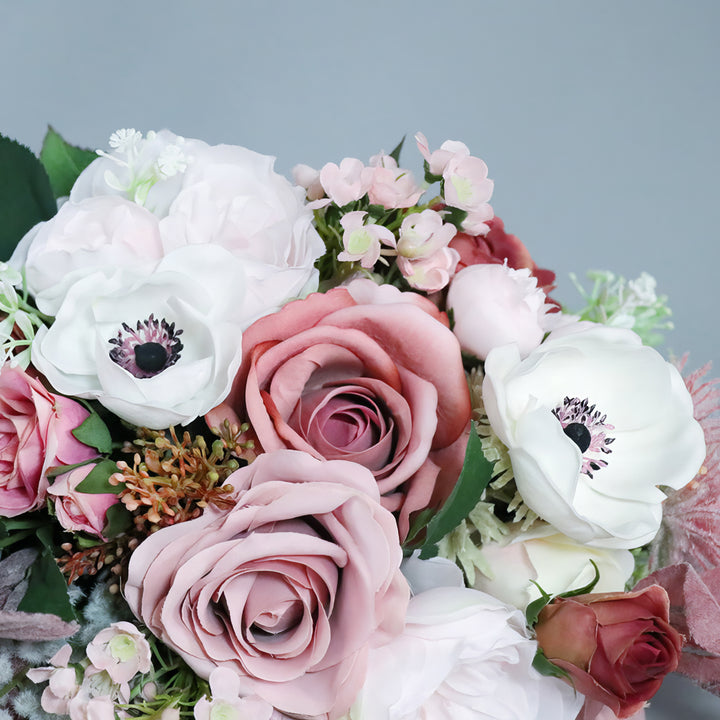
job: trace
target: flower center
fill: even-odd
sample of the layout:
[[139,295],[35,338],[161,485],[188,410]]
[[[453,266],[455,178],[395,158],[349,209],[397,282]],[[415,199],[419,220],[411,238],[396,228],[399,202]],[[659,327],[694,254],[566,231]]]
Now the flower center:
[[565,397],[562,404],[557,407],[552,411],[559,421],[566,436],[576,444],[582,455],[582,462],[580,473],[586,475],[592,479],[593,473],[607,466],[608,462],[604,457],[612,452],[610,445],[615,441],[615,437],[609,436],[606,431],[613,430],[614,426],[606,422],[606,415],[597,410],[595,405],[590,405],[588,398],[582,399]]
[[152,313],[147,320],[137,322],[134,329],[124,322],[116,337],[107,341],[114,346],[109,353],[111,359],[134,376],[141,379],[153,377],[176,363],[184,346],[178,338],[184,332],[180,329],[176,330],[174,323],[168,323],[165,319],[157,320]]

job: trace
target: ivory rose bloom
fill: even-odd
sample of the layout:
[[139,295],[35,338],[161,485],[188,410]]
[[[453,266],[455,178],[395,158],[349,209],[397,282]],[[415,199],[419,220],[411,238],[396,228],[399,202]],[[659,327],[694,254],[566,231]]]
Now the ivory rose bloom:
[[252,464],[233,473],[227,480],[235,489],[237,503],[230,511],[208,509],[200,518],[159,530],[140,544],[131,557],[125,594],[132,611],[164,642],[177,651],[197,674],[207,679],[216,667],[228,668],[239,676],[241,694],[258,696],[283,712],[334,719],[346,712],[364,682],[369,648],[386,642],[402,631],[409,590],[399,568],[402,557],[394,517],[379,504],[379,495],[371,473],[358,464],[339,461],[322,462],[300,452],[283,450],[259,456]]
[[447,495],[454,484],[462,464],[470,415],[469,395],[457,341],[443,322],[444,316],[426,298],[363,280],[286,305],[282,310],[253,324],[243,336],[243,362],[228,399],[206,416],[209,424],[219,428],[225,419],[250,422],[263,452],[286,448],[302,450],[318,458],[350,460],[370,469],[375,477],[385,506],[399,513],[400,536],[407,534],[409,513],[427,507],[436,495]]
[[565,599],[558,598],[541,611],[536,628],[538,643],[549,660],[568,672],[576,689],[591,699],[604,703],[620,718],[628,718],[643,707],[659,688],[665,676],[677,668],[682,647],[682,637],[669,623],[669,603],[667,593],[658,585],[652,585],[642,590],[626,593],[588,594]]
[[545,295],[527,269],[516,270],[503,265],[491,264],[480,264],[467,267],[456,273],[451,282],[447,297],[447,306],[453,310],[454,325],[453,330],[463,350],[484,360],[493,347],[515,343],[522,358],[539,345],[550,326],[550,319],[547,314],[552,306],[547,304]]
[[38,508],[44,505],[48,487],[46,472],[52,466],[69,465],[89,460],[97,455],[96,451],[75,439],[72,433],[89,415],[88,411],[73,400],[51,393],[37,380],[21,370],[6,363],[0,370],[0,517],[13,517]]
[[113,493],[84,493],[77,490],[78,485],[85,479],[95,466],[94,464],[87,464],[71,470],[56,477],[47,492],[53,498],[56,516],[61,526],[66,530],[73,532],[84,532],[98,537],[104,540],[103,531],[106,524],[106,514],[108,509],[119,501],[118,496]]
[[493,348],[487,356],[483,386],[485,408],[493,430],[508,448],[517,486],[526,504],[557,530],[582,543],[609,548],[635,548],[651,541],[659,529],[665,495],[658,486],[682,487],[692,479],[706,456],[702,429],[694,419],[692,401],[677,370],[652,349],[644,345],[633,331],[579,322],[557,330],[523,360],[516,345]]
[[559,680],[540,675],[532,666],[537,644],[527,636],[523,614],[490,596],[471,589],[456,587],[442,587],[421,592],[410,600],[404,632],[390,643],[371,651],[367,680],[348,716],[348,720],[495,720],[575,720],[584,698]]

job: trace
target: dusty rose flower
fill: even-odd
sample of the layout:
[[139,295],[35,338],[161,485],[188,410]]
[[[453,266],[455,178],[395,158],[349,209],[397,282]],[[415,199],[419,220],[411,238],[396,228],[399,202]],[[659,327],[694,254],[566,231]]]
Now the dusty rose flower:
[[57,519],[61,526],[66,530],[73,532],[85,532],[103,538],[102,532],[106,522],[106,514],[108,509],[118,502],[118,496],[113,493],[85,493],[77,491],[77,487],[87,476],[96,465],[89,464],[80,467],[58,476],[46,492],[54,498],[54,505]]
[[13,368],[6,364],[0,370],[0,516],[13,517],[42,506],[45,500],[48,484],[46,473],[50,467],[75,464],[95,457],[98,453],[74,438],[72,432],[90,415],[82,406],[70,399],[49,393],[39,381],[18,368]]
[[555,280],[555,272],[538,268],[524,244],[515,236],[505,231],[503,221],[497,216],[486,222],[490,229],[484,236],[474,236],[459,232],[453,239],[449,245],[460,253],[460,261],[458,265],[458,271],[467,266],[477,264],[492,263],[503,264],[506,259],[510,267],[516,269],[527,268],[538,281],[538,285],[547,293],[553,289]]
[[131,558],[125,592],[129,606],[161,640],[177,651],[197,674],[207,679],[216,667],[226,667],[239,675],[241,695],[257,695],[281,711],[335,720],[348,709],[364,681],[368,651],[401,633],[410,590],[399,569],[402,556],[393,516],[381,506],[372,473],[354,462],[323,462],[297,451],[278,451],[262,455],[227,478],[237,494],[237,504],[228,511],[209,509],[199,518],[159,530],[138,546]]
[[151,668],[151,651],[149,643],[141,632],[133,624],[123,621],[112,624],[98,633],[88,645],[86,651],[87,657],[96,668],[106,671],[113,682],[119,684],[128,682],[138,673],[148,673]]
[[682,637],[669,623],[669,602],[667,592],[657,584],[641,590],[625,593],[588,594],[566,599],[558,598],[542,610],[536,628],[538,643],[549,660],[568,672],[578,692],[605,704],[620,718],[628,718],[643,707],[644,703],[656,693],[666,675],[677,668],[682,647]]
[[234,422],[248,419],[264,452],[285,448],[302,450],[318,458],[351,460],[373,471],[386,507],[399,513],[400,536],[407,534],[409,514],[425,507],[453,487],[462,463],[470,414],[469,396],[458,344],[435,305],[414,293],[402,293],[390,286],[379,287],[370,281],[355,281],[349,286],[290,303],[279,312],[255,322],[243,335],[243,364],[227,400],[207,415],[209,425],[220,427],[226,418]]

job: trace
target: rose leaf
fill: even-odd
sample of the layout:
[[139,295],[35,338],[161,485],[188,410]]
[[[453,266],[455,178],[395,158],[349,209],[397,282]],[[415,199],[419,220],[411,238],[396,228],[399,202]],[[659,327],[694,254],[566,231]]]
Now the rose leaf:
[[98,463],[78,485],[75,491],[90,494],[107,494],[112,493],[117,494],[121,492],[123,488],[122,484],[115,485],[110,484],[109,479],[112,475],[118,472],[117,464],[111,460],[105,459]]
[[82,443],[96,449],[102,453],[109,453],[112,448],[112,439],[109,430],[104,422],[97,413],[93,412],[86,419],[83,423],[72,431],[73,436]]
[[40,159],[47,172],[54,195],[58,198],[69,195],[72,187],[80,174],[92,161],[98,157],[96,152],[68,144],[53,128],[49,126],[43,142]]

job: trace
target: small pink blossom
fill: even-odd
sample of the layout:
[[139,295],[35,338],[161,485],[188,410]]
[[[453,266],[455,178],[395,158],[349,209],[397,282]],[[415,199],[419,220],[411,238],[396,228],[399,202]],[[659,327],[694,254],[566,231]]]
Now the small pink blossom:
[[413,260],[405,257],[400,256],[396,259],[398,267],[410,285],[414,288],[428,292],[436,292],[446,287],[455,271],[459,258],[458,252],[450,248],[444,247],[429,256]]
[[308,200],[315,201],[325,197],[325,193],[320,178],[320,172],[309,166],[304,164],[297,164],[292,171],[293,179],[296,184],[306,189],[306,196]]
[[343,237],[343,245],[345,250],[338,254],[338,260],[347,262],[360,261],[362,266],[366,268],[372,268],[380,257],[381,243],[395,248],[395,239],[393,233],[385,227],[375,224],[364,225],[364,219],[367,213],[360,211],[354,211],[342,216],[341,223],[344,230]]
[[372,170],[365,167],[360,160],[353,158],[344,158],[339,166],[334,163],[327,163],[320,171],[319,178],[324,191],[331,200],[341,207],[361,198],[368,192],[372,181]]
[[469,150],[463,142],[448,140],[442,144],[440,149],[431,153],[429,149],[429,144],[424,134],[418,132],[415,136],[416,143],[421,154],[428,164],[430,173],[438,177],[443,176],[446,167],[452,158],[459,154],[469,156]]
[[72,651],[70,644],[65,644],[50,660],[50,666],[30,669],[27,673],[28,679],[35,683],[48,682],[48,686],[44,689],[41,699],[41,708],[47,712],[60,715],[67,714],[69,701],[77,694],[79,687],[76,678],[75,668],[68,666]]
[[98,670],[105,670],[113,682],[119,684],[126,683],[138,673],[148,673],[151,668],[151,650],[149,644],[142,633],[133,624],[122,621],[113,624],[99,632],[86,648],[87,656]]
[[127,682],[119,683],[114,682],[107,672],[91,665],[85,669],[83,681],[77,693],[68,703],[67,713],[71,720],[116,720],[115,705],[127,703],[130,698],[130,688]]
[[487,165],[480,159],[469,155],[465,156],[458,154],[453,157],[447,165],[443,173],[444,185],[444,197],[447,204],[472,213],[488,214],[487,206],[493,192],[494,184],[487,176],[488,170]]
[[442,217],[438,212],[430,209],[409,215],[403,220],[400,230],[400,236],[397,246],[398,254],[412,260],[427,257],[447,246],[456,233],[456,228],[451,224],[444,224]]
[[372,170],[371,185],[368,192],[371,203],[381,205],[387,209],[407,208],[416,204],[423,192],[422,188],[417,185],[412,174],[407,170],[398,167],[397,162],[390,155],[380,154],[369,159]]
[[488,203],[484,203],[478,210],[470,211],[461,224],[461,230],[466,233],[476,236],[482,236],[487,234],[491,230],[490,222],[494,217],[494,210]]
[[240,679],[233,671],[223,667],[217,667],[210,675],[209,679],[211,699],[206,696],[198,700],[194,708],[194,714],[195,720],[211,720],[222,717],[227,720],[269,720],[280,715],[273,715],[273,706],[256,695],[241,697]]
[[113,493],[87,493],[78,491],[77,487],[96,466],[92,463],[74,469],[57,477],[47,491],[54,499],[54,505],[57,518],[61,526],[66,530],[73,532],[85,532],[98,537],[104,540],[102,533],[106,523],[106,514],[108,509],[119,501],[118,496]]

